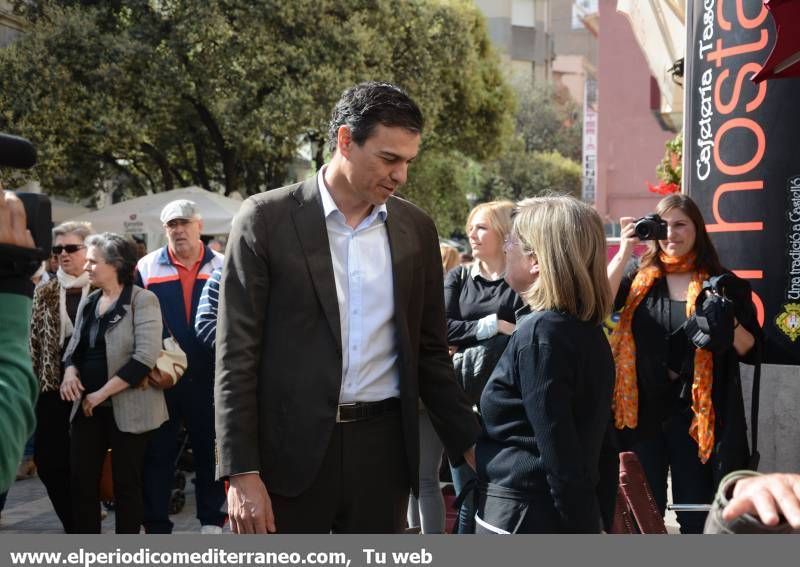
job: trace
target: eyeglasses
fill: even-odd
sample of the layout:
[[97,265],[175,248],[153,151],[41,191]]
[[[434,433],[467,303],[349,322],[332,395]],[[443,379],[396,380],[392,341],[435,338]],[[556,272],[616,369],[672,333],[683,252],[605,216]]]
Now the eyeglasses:
[[72,244],[66,245],[56,245],[52,247],[52,254],[58,256],[64,251],[68,254],[72,254],[76,252],[81,249],[86,247],[82,245]]
[[[519,240],[512,235],[508,235],[504,240],[503,247],[503,251],[506,253],[510,252],[511,249],[521,244]],[[532,255],[534,251],[521,248],[521,252],[525,255]]]

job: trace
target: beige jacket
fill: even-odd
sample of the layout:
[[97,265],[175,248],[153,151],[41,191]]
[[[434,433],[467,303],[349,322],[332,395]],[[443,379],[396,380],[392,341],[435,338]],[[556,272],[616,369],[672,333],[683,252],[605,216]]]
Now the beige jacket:
[[[158,299],[153,293],[134,285],[125,289],[118,300],[124,309],[124,315],[116,320],[112,320],[105,333],[108,380],[132,358],[150,368],[154,367],[162,347],[162,318]],[[155,429],[169,418],[163,391],[152,388],[131,387],[111,397],[115,421],[120,431],[131,433],[141,433]],[[64,355],[64,361],[71,359],[79,343],[85,318],[85,308],[100,291],[98,290],[87,296],[80,304],[74,331]],[[70,419],[72,420],[80,408],[80,399],[74,403]]]

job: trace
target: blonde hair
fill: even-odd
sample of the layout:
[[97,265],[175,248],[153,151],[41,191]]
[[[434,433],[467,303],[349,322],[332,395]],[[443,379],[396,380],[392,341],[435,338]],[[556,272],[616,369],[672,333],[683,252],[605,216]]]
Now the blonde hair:
[[473,208],[469,213],[465,227],[465,232],[469,234],[473,218],[480,212],[484,212],[492,229],[496,231],[503,241],[510,233],[512,224],[512,215],[515,206],[513,202],[505,200],[482,203]]
[[612,303],[611,292],[606,272],[606,241],[601,219],[592,207],[570,196],[549,196],[525,199],[518,203],[513,222],[513,233],[524,250],[535,255],[539,265],[539,276],[531,288],[522,294],[527,303],[535,310],[557,310],[567,312],[581,320],[600,323],[610,314]]
[[460,253],[455,247],[445,244],[440,244],[440,252],[442,260],[442,267],[444,272],[446,273],[460,264]]

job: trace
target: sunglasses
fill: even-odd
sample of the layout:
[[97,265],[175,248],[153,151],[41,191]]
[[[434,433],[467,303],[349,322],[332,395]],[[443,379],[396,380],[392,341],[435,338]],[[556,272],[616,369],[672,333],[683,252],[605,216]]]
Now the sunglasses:
[[57,245],[52,247],[52,253],[55,255],[60,255],[65,250],[68,254],[72,254],[76,252],[81,249],[86,247],[82,245],[72,244],[66,245]]

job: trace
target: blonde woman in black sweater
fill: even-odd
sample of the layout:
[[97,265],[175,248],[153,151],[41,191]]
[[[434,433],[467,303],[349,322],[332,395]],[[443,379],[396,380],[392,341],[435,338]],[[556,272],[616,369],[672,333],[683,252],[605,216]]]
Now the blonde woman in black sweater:
[[476,448],[480,495],[476,517],[476,533],[596,533],[602,531],[600,509],[596,494],[601,447],[609,419],[614,379],[614,365],[610,347],[599,325],[610,311],[612,299],[606,273],[606,248],[601,219],[591,207],[571,197],[540,197],[519,202],[511,234],[506,243],[506,280],[524,297],[528,312],[518,316],[516,330],[480,398],[485,430]]

